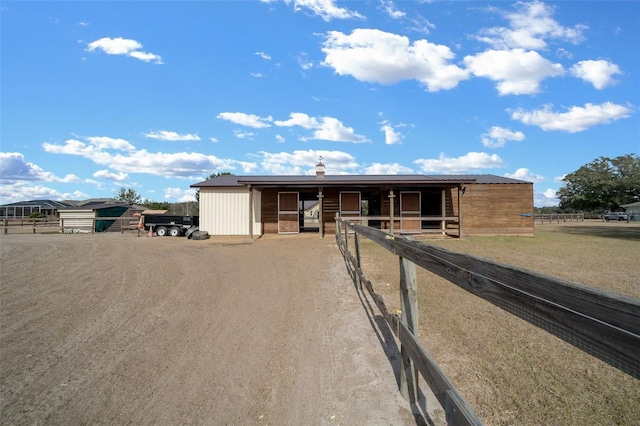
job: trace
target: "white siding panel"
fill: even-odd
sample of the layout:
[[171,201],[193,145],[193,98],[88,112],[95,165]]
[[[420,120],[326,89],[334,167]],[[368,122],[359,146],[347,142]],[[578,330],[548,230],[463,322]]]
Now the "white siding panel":
[[60,211],[59,213],[61,221],[64,221],[64,227],[75,228],[86,228],[91,229],[93,225],[93,220],[95,217],[95,212],[92,210],[75,210],[71,211]]
[[249,190],[246,188],[217,188],[213,189],[205,188],[201,188],[200,195],[200,230],[208,232],[211,235],[249,235]]

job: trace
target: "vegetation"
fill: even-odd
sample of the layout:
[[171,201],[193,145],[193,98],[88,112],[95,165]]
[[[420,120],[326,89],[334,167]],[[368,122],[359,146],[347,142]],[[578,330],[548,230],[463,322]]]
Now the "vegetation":
[[557,193],[561,209],[569,208],[587,211],[619,210],[620,205],[635,202],[640,199],[640,157],[634,154],[629,154],[615,158],[601,157],[581,167],[577,170],[565,176],[563,180],[566,184]]
[[130,204],[140,204],[142,199],[142,198],[134,189],[130,188],[120,187],[116,192],[115,199],[126,202]]
[[46,216],[44,213],[38,212],[32,212],[28,217],[33,219],[46,218]]

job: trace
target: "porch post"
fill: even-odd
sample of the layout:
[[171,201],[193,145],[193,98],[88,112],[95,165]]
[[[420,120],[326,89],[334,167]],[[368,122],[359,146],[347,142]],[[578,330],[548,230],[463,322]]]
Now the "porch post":
[[253,212],[254,208],[253,207],[253,191],[251,185],[248,185],[249,193],[249,239],[253,241]]
[[320,238],[324,238],[324,233],[323,212],[323,200],[324,196],[323,194],[322,187],[317,188],[319,191],[317,196],[319,200],[319,230]]
[[395,205],[394,201],[395,197],[393,189],[390,189],[389,195],[388,195],[390,202],[390,234],[394,235],[394,213]]
[[441,192],[441,230],[443,235],[446,234],[446,219],[445,221],[446,213],[446,189],[442,189]]
[[459,234],[459,238],[463,238],[463,222],[462,205],[461,198],[464,194],[466,191],[466,187],[462,187],[462,184],[459,184],[458,187],[458,222]]

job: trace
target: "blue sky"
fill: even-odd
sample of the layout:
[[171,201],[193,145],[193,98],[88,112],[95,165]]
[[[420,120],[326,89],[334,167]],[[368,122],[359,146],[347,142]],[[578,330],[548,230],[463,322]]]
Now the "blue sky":
[[321,155],[329,174],[495,174],[534,182],[535,206],[556,205],[562,176],[599,157],[640,153],[640,1],[487,2],[286,0],[282,1],[64,1],[2,1],[1,6],[1,88],[0,203],[37,199],[69,200],[113,196],[120,187],[132,188],[145,200],[177,202],[195,199],[191,186],[217,171],[242,175],[311,174]]

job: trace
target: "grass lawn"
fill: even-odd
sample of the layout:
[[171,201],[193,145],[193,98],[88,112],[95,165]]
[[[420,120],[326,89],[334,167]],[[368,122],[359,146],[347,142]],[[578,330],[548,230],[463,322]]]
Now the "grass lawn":
[[[640,425],[640,381],[566,343],[444,280],[418,267],[419,303],[419,335],[424,347],[433,355],[486,425]],[[640,300],[640,223],[607,223],[599,221],[536,225],[535,237],[472,237],[461,239],[428,239],[425,243],[523,268]],[[361,251],[364,272],[392,312],[399,307],[398,258],[370,241],[364,241]]]

